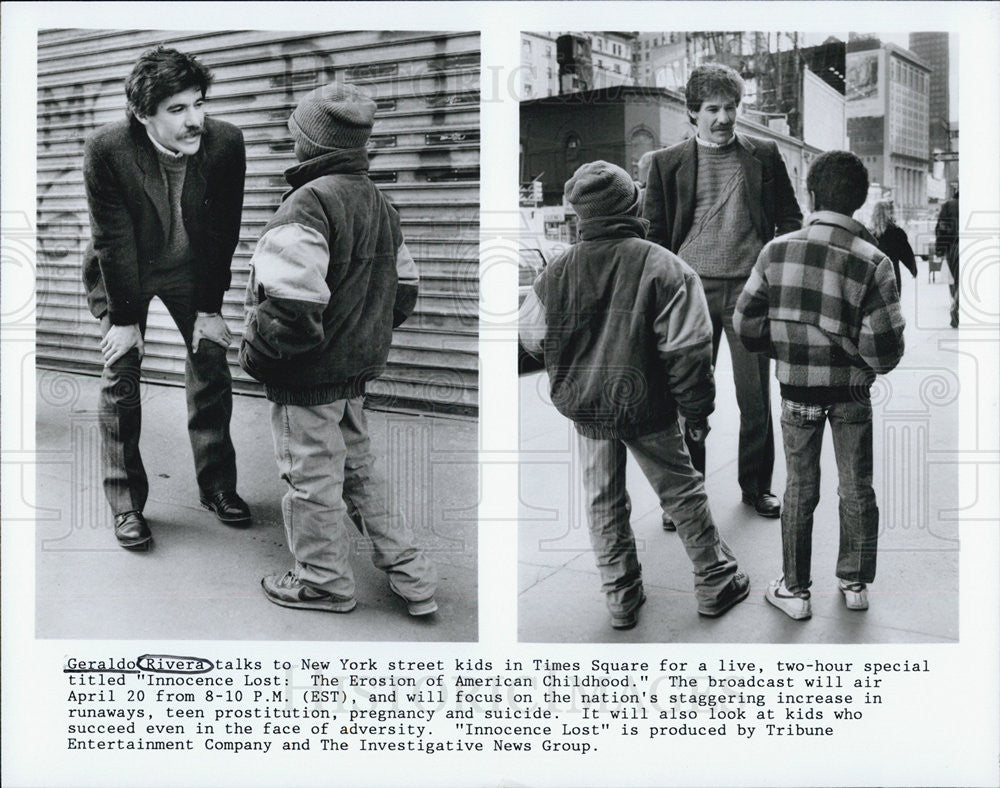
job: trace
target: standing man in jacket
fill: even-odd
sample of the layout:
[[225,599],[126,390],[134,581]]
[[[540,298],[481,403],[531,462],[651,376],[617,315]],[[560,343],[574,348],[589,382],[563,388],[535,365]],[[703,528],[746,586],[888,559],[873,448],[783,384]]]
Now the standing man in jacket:
[[245,371],[262,382],[271,407],[272,431],[279,471],[288,488],[281,504],[287,540],[295,565],[291,571],[262,578],[263,592],[271,602],[287,607],[345,613],[356,607],[354,576],[349,562],[350,542],[343,522],[346,514],[373,543],[373,563],[388,574],[389,588],[406,602],[410,615],[421,616],[435,612],[436,570],[416,542],[406,519],[389,508],[387,485],[375,468],[362,401],[366,383],[384,372],[393,330],[411,314],[417,300],[417,268],[403,241],[398,214],[368,177],[367,145],[377,104],[352,86],[332,83],[313,90],[302,99],[288,120],[298,164],[284,173],[291,188],[260,239],[254,253],[246,303],[246,327],[239,358]]
[[92,235],[82,266],[89,308],[102,325],[104,366],[99,404],[104,490],[112,510],[116,537],[125,549],[145,549],[153,538],[143,515],[149,487],[139,450],[141,419],[139,381],[148,306],[155,295],[164,303],[183,337],[187,351],[185,371],[189,432],[201,502],[228,525],[244,525],[252,519],[248,506],[236,493],[236,462],[229,430],[233,392],[226,354],[231,335],[220,313],[224,291],[229,287],[231,258],[239,239],[246,158],[241,131],[233,125],[205,117],[204,100],[213,75],[195,57],[161,46],[142,54],[126,82],[127,119],[100,128],[86,141],[84,175]]
[[811,543],[814,511],[820,496],[820,461],[825,422],[829,421],[839,478],[839,549],[836,572],[847,609],[864,611],[868,606],[867,586],[875,577],[879,516],[873,484],[873,418],[869,389],[877,374],[889,373],[902,358],[904,324],[891,260],[877,248],[873,236],[851,216],[864,204],[869,186],[868,174],[860,158],[846,151],[828,151],[815,159],[806,178],[813,210],[804,228],[771,241],[761,252],[733,315],[736,331],[748,348],[773,355],[782,396],[781,426],[788,474],[782,516],[783,576],[772,582],[765,593],[766,600],[795,620],[811,617]]
[[580,219],[581,240],[543,269],[519,312],[519,332],[524,349],[544,360],[554,406],[574,423],[578,435],[590,535],[613,628],[626,629],[636,625],[638,608],[645,600],[625,481],[626,447],[658,495],[663,513],[672,519],[692,563],[698,613],[711,617],[720,616],[748,596],[749,580],[719,534],[709,508],[702,475],[693,469],[677,419],[683,416],[685,433],[696,441],[703,441],[714,404],[710,322],[699,278],[678,257],[645,240],[646,224],[639,216],[638,187],[624,170],[602,160],[580,166],[565,186],[565,194]]
[[[770,490],[775,453],[769,395],[769,362],[767,356],[744,349],[731,326],[734,307],[761,248],[773,237],[800,228],[802,216],[783,161],[775,143],[735,133],[735,121],[744,86],[741,77],[729,67],[713,63],[696,67],[686,85],[686,103],[690,121],[696,126],[696,136],[653,155],[642,214],[650,223],[649,239],[683,258],[701,278],[711,315],[713,336],[713,364],[717,358],[723,330],[730,350],[740,421],[738,476],[743,501],[763,517],[779,517],[780,503]],[[704,447],[688,441],[692,457],[703,455]],[[672,531],[672,523],[664,520],[664,527]]]
[[935,229],[935,251],[937,255],[945,258],[948,266],[951,278],[950,291],[951,298],[950,317],[950,326],[957,329],[959,325],[959,252],[958,248],[959,236],[959,193],[956,187],[953,197],[945,202],[941,207]]

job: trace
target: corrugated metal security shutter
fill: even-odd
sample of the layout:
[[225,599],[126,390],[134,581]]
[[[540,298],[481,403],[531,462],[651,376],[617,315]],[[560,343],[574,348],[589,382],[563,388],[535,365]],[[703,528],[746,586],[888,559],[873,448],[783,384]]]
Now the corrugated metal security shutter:
[[[99,327],[87,310],[81,278],[82,255],[90,235],[82,171],[83,140],[96,127],[125,117],[123,81],[143,49],[161,43],[198,56],[216,75],[209,93],[208,113],[242,128],[247,146],[247,173],[241,239],[233,261],[233,282],[222,311],[237,338],[230,356],[236,390],[260,391],[238,366],[236,356],[250,256],[286,185],[281,172],[295,162],[286,121],[299,98],[317,86],[336,79],[361,85],[378,103],[372,146],[372,176],[399,210],[407,243],[421,271],[421,292],[415,314],[396,332],[386,374],[368,388],[374,399],[390,408],[416,408],[474,414],[477,404],[479,149],[479,39],[476,33],[373,32],[295,33],[258,31],[194,33],[188,32],[51,30],[38,33],[38,268],[37,357],[39,366],[100,372]],[[149,379],[183,380],[184,346],[166,311],[155,299],[150,312],[143,369]]]

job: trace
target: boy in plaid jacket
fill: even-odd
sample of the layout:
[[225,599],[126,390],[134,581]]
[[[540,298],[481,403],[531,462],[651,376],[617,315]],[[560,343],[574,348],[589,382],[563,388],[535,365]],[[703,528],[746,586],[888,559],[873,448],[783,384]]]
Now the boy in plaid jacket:
[[734,327],[747,349],[766,352],[775,359],[782,398],[781,422],[788,477],[781,516],[784,576],[769,584],[765,599],[796,620],[811,617],[810,587],[812,516],[819,499],[820,457],[825,421],[830,422],[839,476],[840,544],[836,572],[848,609],[863,610],[868,608],[867,586],[875,577],[878,524],[878,512],[873,486],[873,428],[869,389],[877,374],[889,373],[902,358],[904,324],[891,260],[879,250],[865,227],[850,216],[865,203],[869,177],[861,160],[846,151],[829,151],[815,159],[806,180],[814,211],[802,229],[773,240],[763,248],[735,308]]

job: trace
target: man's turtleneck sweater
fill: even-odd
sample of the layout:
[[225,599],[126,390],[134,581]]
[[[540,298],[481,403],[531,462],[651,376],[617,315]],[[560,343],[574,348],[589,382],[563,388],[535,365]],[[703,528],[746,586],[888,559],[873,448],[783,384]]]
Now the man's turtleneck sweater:
[[737,140],[735,136],[727,143],[717,145],[697,138],[697,166],[696,201],[691,229],[677,254],[704,278],[747,278],[762,246],[753,225],[747,203],[746,191]]
[[189,267],[191,260],[191,251],[190,242],[183,221],[181,202],[188,160],[187,156],[170,152],[150,137],[153,143],[167,191],[170,217],[170,226],[164,229],[166,234],[165,243],[148,279],[144,284],[144,289],[149,293],[161,288],[180,283],[189,279]]

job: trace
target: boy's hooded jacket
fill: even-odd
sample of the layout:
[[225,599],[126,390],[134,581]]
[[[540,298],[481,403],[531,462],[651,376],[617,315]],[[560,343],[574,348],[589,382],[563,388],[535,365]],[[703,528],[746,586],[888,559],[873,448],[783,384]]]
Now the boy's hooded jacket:
[[417,269],[403,242],[398,214],[368,177],[368,159],[365,147],[337,150],[306,161],[286,171],[286,178],[292,187],[262,235],[253,257],[246,298],[246,327],[240,351],[240,366],[264,384],[268,400],[284,404],[316,405],[362,395],[366,383],[384,371],[393,329],[412,313],[417,293]]
[[551,386],[551,401],[586,437],[628,439],[666,429],[679,413],[687,419],[702,420],[713,411],[715,393],[712,364],[712,337],[707,304],[698,276],[681,259],[661,247],[645,240],[646,222],[628,215],[591,217],[580,223],[581,239],[542,271],[520,312],[520,336],[527,351],[543,355]]

